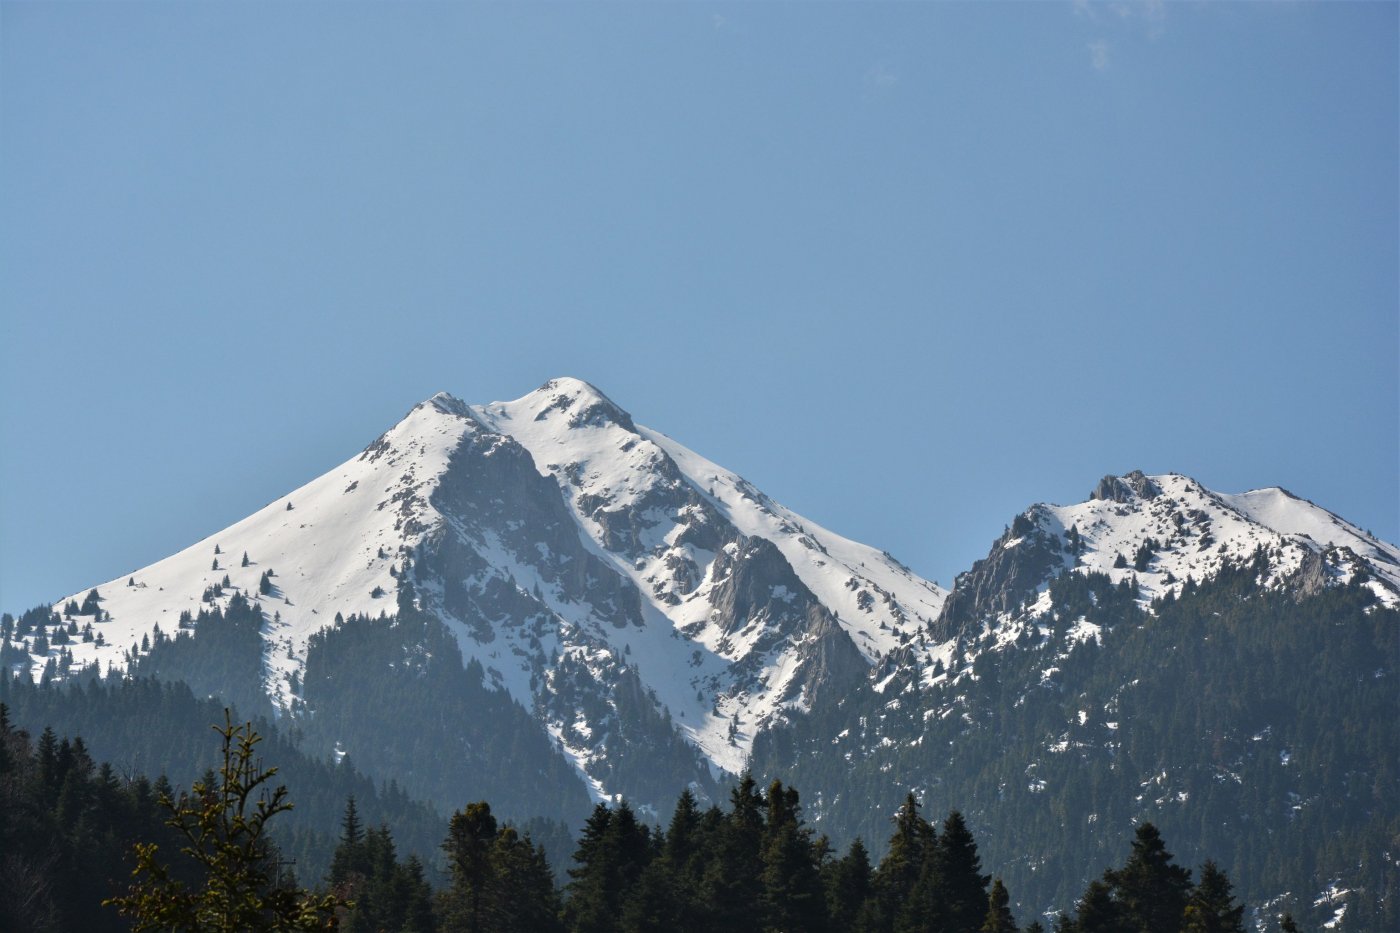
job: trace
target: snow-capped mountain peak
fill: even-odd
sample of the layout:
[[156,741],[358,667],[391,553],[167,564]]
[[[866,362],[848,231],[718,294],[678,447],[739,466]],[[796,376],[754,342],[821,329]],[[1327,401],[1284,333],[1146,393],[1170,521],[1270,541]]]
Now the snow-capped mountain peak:
[[1233,495],[1215,492],[1188,476],[1172,473],[1151,476],[1138,471],[1102,478],[1085,502],[1066,506],[1038,504],[1018,516],[987,557],[959,577],[934,630],[943,639],[1004,616],[1037,592],[1041,595],[1030,611],[1045,610],[1046,585],[1051,578],[1065,572],[1106,574],[1115,584],[1131,581],[1144,608],[1160,596],[1179,594],[1188,581],[1212,578],[1228,563],[1242,563],[1262,551],[1269,560],[1264,586],[1298,585],[1312,587],[1359,579],[1386,605],[1400,603],[1400,551],[1322,508],[1275,486]]
[[[944,593],[881,552],[842,538],[785,509],[738,476],[644,427],[592,384],[561,377],[517,400],[475,407],[443,391],[425,400],[355,457],[243,520],[158,563],[97,586],[101,606],[93,627],[103,638],[71,646],[71,665],[127,668],[145,654],[147,644],[177,634],[182,613],[225,608],[236,595],[249,599],[264,617],[264,689],[278,711],[298,715],[298,687],[313,636],[342,616],[396,614],[396,593],[411,579],[415,598],[455,633],[464,661],[478,660],[490,681],[533,710],[599,796],[605,794],[613,727],[595,718],[631,675],[648,689],[658,722],[664,716],[716,766],[737,771],[758,732],[826,690],[840,691],[861,680],[872,663],[917,638],[937,612]],[[54,657],[35,655],[30,662],[38,676]],[[59,603],[83,602],[87,589]]]

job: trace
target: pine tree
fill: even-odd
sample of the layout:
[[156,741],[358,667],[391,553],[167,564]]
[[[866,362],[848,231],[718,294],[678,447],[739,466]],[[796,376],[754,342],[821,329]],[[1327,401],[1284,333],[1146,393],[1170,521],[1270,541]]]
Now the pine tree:
[[931,857],[937,842],[935,830],[919,813],[919,803],[910,791],[895,818],[896,829],[889,842],[889,850],[873,875],[874,896],[872,924],[874,929],[882,931],[893,930],[896,920],[905,910],[919,880],[925,860]]
[[270,819],[290,809],[285,787],[267,788],[277,768],[262,769],[255,759],[257,745],[261,740],[250,724],[235,726],[226,710],[224,727],[216,729],[222,738],[222,763],[218,776],[206,775],[177,801],[164,794],[160,803],[172,814],[168,824],[180,833],[186,843],[184,850],[204,872],[204,885],[193,890],[175,877],[159,859],[157,843],[137,843],[135,881],[128,895],[106,901],[132,920],[134,932],[182,929],[227,933],[250,931],[324,930],[344,903],[332,895],[318,896],[276,884],[276,860],[265,832]]
[[[1139,928],[1130,925],[1119,902],[1114,898],[1110,886],[1101,880],[1096,879],[1090,883],[1076,907],[1076,917],[1067,930],[1073,933],[1134,933]],[[1161,933],[1174,933],[1178,926],[1174,925],[1161,928]],[[1057,923],[1057,933],[1067,924]]]
[[770,786],[767,796],[768,810],[762,872],[763,891],[761,898],[765,928],[773,930],[802,930],[817,931],[825,927],[826,909],[824,893],[814,857],[810,833],[801,823],[798,792],[775,780]]
[[952,811],[944,821],[932,861],[936,867],[937,885],[935,889],[939,903],[939,910],[946,918],[946,929],[958,933],[975,933],[985,918],[988,901],[987,887],[990,877],[980,873],[981,864],[975,841],[960,811]]
[[520,838],[513,827],[504,827],[499,831],[490,851],[492,892],[488,900],[487,928],[494,933],[552,933],[563,929],[559,920],[560,903],[551,872],[543,851],[536,847],[528,836]]
[[246,551],[244,551],[241,560],[240,566],[245,568],[249,566],[250,562],[248,555]]
[[857,838],[852,842],[846,856],[832,863],[826,870],[826,888],[830,927],[835,930],[850,930],[854,928],[873,891],[872,878],[873,874],[868,853],[861,838]]
[[1017,927],[1009,907],[1009,895],[1001,879],[997,877],[994,881],[988,897],[988,905],[985,918],[979,929],[981,933],[1017,933]]
[[1121,869],[1106,871],[1104,879],[1111,889],[1115,900],[1121,905],[1129,929],[1143,933],[1160,933],[1179,929],[1191,885],[1190,871],[1174,864],[1157,828],[1152,823],[1143,823],[1137,828],[1129,857]]
[[612,930],[620,917],[628,889],[637,882],[650,859],[651,852],[648,830],[636,821],[635,814],[624,800],[615,811],[600,802],[586,823],[574,857],[576,866],[568,871],[571,880],[568,885],[569,897],[565,912],[573,929],[582,933],[597,933]]
[[1184,912],[1184,933],[1244,933],[1243,918],[1244,907],[1235,903],[1232,893],[1233,887],[1226,874],[1212,861],[1208,860],[1202,867],[1199,881],[1191,893]]
[[364,844],[364,832],[358,813],[354,796],[350,795],[347,800],[341,823],[342,831],[338,845],[333,856],[328,879],[332,886],[352,884],[355,876],[365,877],[368,868],[365,857]]
[[761,929],[762,870],[762,854],[765,801],[751,774],[745,771],[736,787],[731,790],[731,809],[719,827],[712,855],[702,880],[701,896],[706,905],[709,929],[721,933],[747,933]]
[[449,823],[448,835],[442,846],[446,856],[451,879],[450,887],[440,896],[441,915],[448,928],[469,933],[478,933],[486,929],[487,902],[491,880],[491,848],[495,840],[497,824],[488,804],[483,801],[467,805],[466,810],[455,812]]

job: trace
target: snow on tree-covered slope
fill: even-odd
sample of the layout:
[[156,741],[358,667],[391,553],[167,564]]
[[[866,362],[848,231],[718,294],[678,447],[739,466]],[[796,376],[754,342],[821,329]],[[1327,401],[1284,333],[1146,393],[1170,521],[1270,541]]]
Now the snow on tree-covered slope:
[[[73,615],[87,587],[56,607],[103,640],[65,645],[75,667],[126,668],[150,640],[176,633],[182,613],[227,606],[234,593],[245,594],[263,612],[263,688],[277,709],[299,715],[298,685],[314,635],[340,616],[394,614],[404,586],[455,635],[464,661],[479,661],[490,684],[508,691],[556,741],[598,797],[629,786],[666,735],[699,749],[710,766],[733,772],[743,767],[756,736],[821,695],[838,696],[869,678],[882,687],[913,663],[925,673],[952,663],[963,635],[1005,621],[1019,608],[1042,610],[1050,577],[1071,570],[1136,578],[1143,603],[1263,548],[1270,556],[1269,585],[1296,579],[1318,587],[1363,573],[1384,601],[1400,594],[1400,552],[1320,508],[1275,488],[1226,497],[1175,475],[1106,477],[1087,503],[1033,506],[947,594],[880,551],[838,536],[775,503],[745,480],[634,420],[596,388],[575,379],[558,379],[515,401],[472,407],[443,393],[424,402],[357,456],[247,518],[158,563],[99,585],[100,615]],[[668,748],[667,781],[694,768],[693,752]],[[39,678],[59,651],[29,653],[32,674]]]
[[[286,706],[285,672],[298,666],[308,636],[332,622],[336,614],[393,612],[397,582],[389,570],[402,553],[411,551],[440,518],[428,501],[455,448],[476,426],[463,404],[441,394],[421,404],[364,452],[236,523],[159,562],[97,586],[106,620],[94,627],[106,644],[74,643],[71,649],[76,667],[98,662],[102,670],[125,667],[124,654],[159,627],[167,636],[175,633],[181,612],[198,613],[208,589],[228,578],[232,590],[260,600],[267,618],[267,688],[279,706]],[[259,594],[262,574],[271,573],[271,593]],[[55,605],[84,601],[86,589]],[[34,675],[40,676],[45,660],[36,657]]]
[[[464,659],[480,661],[490,681],[534,711],[599,796],[617,776],[618,732],[642,728],[619,721],[638,704],[616,693],[634,677],[656,711],[644,720],[667,721],[720,769],[739,770],[757,733],[822,690],[840,691],[864,677],[871,662],[907,641],[934,617],[944,594],[881,552],[841,538],[783,509],[738,477],[634,422],[595,387],[561,378],[516,401],[473,408],[443,393],[419,405],[362,454],[239,522],[156,564],[98,585],[101,614],[93,624],[104,643],[74,643],[73,665],[125,669],[152,638],[175,635],[182,612],[224,607],[236,592],[254,601],[263,614],[264,688],[278,710],[296,713],[298,676],[306,667],[309,638],[341,616],[395,614],[400,586],[412,579],[415,597],[455,633]],[[36,678],[54,657],[31,656]],[[84,602],[86,589],[59,603]]]
[[[1274,585],[1297,575],[1311,557],[1332,556],[1331,575],[1346,580],[1367,564],[1375,578],[1371,584],[1378,597],[1391,604],[1400,592],[1400,550],[1375,538],[1320,507],[1274,486],[1235,495],[1212,492],[1191,478],[1177,474],[1150,476],[1135,473],[1119,478],[1105,478],[1089,501],[1074,506],[1046,508],[1064,529],[1076,526],[1086,545],[1079,562],[1084,569],[1104,571],[1114,577],[1136,574],[1143,600],[1178,591],[1188,575],[1198,580],[1214,575],[1223,561],[1245,559],[1261,548],[1270,553],[1271,576],[1264,585]],[[1135,554],[1147,542],[1152,553],[1141,570],[1134,565]],[[1121,554],[1127,567],[1113,567]]]
[[1199,581],[1214,577],[1226,562],[1240,562],[1263,550],[1270,568],[1261,586],[1296,585],[1310,589],[1360,578],[1386,606],[1400,602],[1400,551],[1316,505],[1275,487],[1222,495],[1179,473],[1148,476],[1136,471],[1121,477],[1104,477],[1086,502],[1065,506],[1038,504],[1020,515],[983,560],[959,576],[934,629],[940,641],[1005,617],[1038,592],[1029,609],[1034,614],[1048,610],[1047,580],[1065,571],[1106,573],[1115,583],[1136,580],[1138,598],[1144,606],[1166,594],[1179,594],[1188,579]]

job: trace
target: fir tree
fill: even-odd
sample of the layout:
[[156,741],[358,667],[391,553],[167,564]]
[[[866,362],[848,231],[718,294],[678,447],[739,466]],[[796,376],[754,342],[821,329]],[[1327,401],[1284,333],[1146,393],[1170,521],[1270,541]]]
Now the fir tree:
[[1202,867],[1199,881],[1192,891],[1185,907],[1183,933],[1244,933],[1243,918],[1244,907],[1235,903],[1232,893],[1233,887],[1226,874],[1213,861],[1207,860]]
[[367,867],[364,848],[364,832],[358,813],[354,796],[350,795],[347,800],[341,823],[342,830],[339,842],[332,859],[331,869],[328,879],[332,886],[350,884],[356,875],[363,876],[367,874]]
[[1180,924],[1191,887],[1190,871],[1174,864],[1157,828],[1152,823],[1143,823],[1137,828],[1129,857],[1121,869],[1105,872],[1104,880],[1111,888],[1115,900],[1122,906],[1124,917],[1130,930],[1151,933],[1176,930]]
[[[1130,924],[1121,905],[1113,896],[1110,886],[1101,880],[1093,880],[1076,906],[1076,915],[1072,925],[1056,923],[1057,933],[1063,929],[1068,933],[1136,933],[1138,928]],[[1159,933],[1174,933],[1178,928],[1174,921],[1170,926],[1160,928]]]
[[543,851],[534,845],[528,836],[520,837],[514,828],[508,826],[499,830],[490,851],[492,895],[488,900],[487,928],[495,933],[553,933],[563,928],[559,918],[561,906],[550,869]]
[[853,841],[845,857],[831,863],[826,872],[826,889],[830,927],[835,930],[855,930],[856,924],[872,894],[872,868],[867,851],[862,840],[858,838]]
[[491,850],[497,831],[497,824],[488,804],[484,801],[467,805],[466,810],[455,812],[449,823],[448,835],[442,846],[447,859],[451,880],[450,887],[440,897],[440,911],[448,927],[470,933],[486,930],[487,906],[491,876]]
[[909,792],[895,818],[895,831],[890,840],[888,852],[877,868],[873,877],[874,897],[874,928],[883,931],[893,930],[896,919],[906,908],[920,876],[925,860],[931,857],[936,841],[934,829],[919,813],[919,804],[914,794]]
[[1017,927],[1009,907],[1009,895],[1001,879],[996,878],[988,895],[988,905],[985,918],[979,929],[981,933],[1017,933]]
[[284,786],[269,790],[268,783],[277,769],[262,769],[255,759],[256,745],[262,740],[249,724],[235,726],[226,710],[224,727],[216,729],[222,738],[222,765],[217,777],[209,775],[194,784],[189,795],[176,800],[164,795],[160,802],[171,813],[169,823],[187,842],[183,850],[203,868],[204,882],[195,889],[178,880],[159,858],[157,843],[137,844],[135,881],[128,895],[108,901],[132,920],[135,932],[182,929],[229,933],[248,931],[324,930],[343,903],[332,895],[318,896],[276,885],[275,857],[265,833],[269,820],[291,808]]
[[773,930],[800,930],[819,931],[825,926],[826,914],[825,898],[815,859],[809,830],[801,825],[797,791],[774,780],[767,795],[768,812],[762,874],[763,890],[761,898],[765,928]]

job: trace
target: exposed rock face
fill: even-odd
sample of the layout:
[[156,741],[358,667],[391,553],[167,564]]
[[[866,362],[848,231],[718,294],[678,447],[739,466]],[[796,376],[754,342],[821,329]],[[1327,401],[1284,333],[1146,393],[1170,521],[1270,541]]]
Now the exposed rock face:
[[808,607],[807,636],[799,651],[800,663],[798,676],[793,678],[784,696],[784,700],[800,702],[805,708],[810,708],[821,699],[839,698],[868,675],[869,669],[864,659],[847,634],[821,605],[814,602]]
[[571,601],[586,602],[613,626],[641,625],[640,601],[634,585],[617,575],[585,546],[553,483],[539,474],[529,453],[514,440],[482,429],[463,438],[433,495],[432,503],[447,521],[425,548],[421,561],[436,569],[444,585],[474,578],[486,562],[479,557],[464,557],[463,552],[479,549],[503,548],[523,565],[533,568],[545,582],[557,584],[561,595]]
[[740,536],[733,544],[720,550],[712,566],[712,576],[717,582],[712,592],[713,616],[726,636],[733,633],[752,620],[763,618],[776,621],[782,634],[793,634],[805,609],[815,601],[806,587],[802,585],[786,560],[773,544],[765,539]]
[[1136,497],[1146,500],[1151,500],[1162,493],[1161,487],[1141,471],[1135,470],[1122,477],[1107,475],[1103,477],[1090,495],[1090,501],[1110,501],[1124,503]]
[[1010,610],[1051,576],[1073,561],[1067,554],[1058,521],[1046,510],[1037,506],[1022,514],[998,540],[987,557],[976,562],[971,570],[959,575],[931,632],[936,641],[944,641],[964,633],[968,627],[998,613]]
[[1322,552],[1309,551],[1304,557],[1294,579],[1298,592],[1300,596],[1310,596],[1319,592],[1327,586],[1329,576],[1326,558]]

